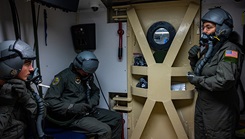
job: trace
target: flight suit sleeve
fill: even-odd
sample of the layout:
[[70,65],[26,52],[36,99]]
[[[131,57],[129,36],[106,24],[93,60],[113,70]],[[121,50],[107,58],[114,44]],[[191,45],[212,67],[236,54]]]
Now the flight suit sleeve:
[[0,94],[0,139],[2,135],[9,122],[9,117],[10,119],[13,109],[14,106],[17,102],[18,96],[13,92],[12,91],[12,85],[11,85],[7,83],[6,83],[1,87]]
[[240,62],[241,57],[238,52],[238,58],[234,60],[236,61],[226,60],[223,52],[221,59],[217,64],[217,67],[215,72],[213,76],[205,77],[200,83],[201,86],[210,91],[225,91],[231,88],[232,87],[236,84],[237,75],[239,74],[238,71],[238,62]]
[[2,136],[3,132],[6,128],[9,123],[9,119],[11,116],[12,110],[13,112],[13,107],[11,106],[2,106],[1,104],[0,109],[0,116],[1,114],[0,119],[0,139]]
[[59,76],[55,76],[51,84],[49,89],[48,89],[44,98],[45,103],[47,104],[47,108],[51,107],[49,109],[59,114],[65,115],[67,111],[70,104],[65,101],[63,101],[62,94],[64,90],[65,86],[65,79]]

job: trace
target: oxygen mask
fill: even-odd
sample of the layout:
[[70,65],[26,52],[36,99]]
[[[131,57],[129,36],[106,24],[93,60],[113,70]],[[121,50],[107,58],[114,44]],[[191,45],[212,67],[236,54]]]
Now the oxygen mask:
[[215,38],[214,34],[209,34],[209,35],[205,33],[202,33],[200,39],[199,44],[200,42],[200,53],[201,55],[205,54],[208,50],[210,45],[213,44],[213,43],[215,39],[213,38]]
[[199,42],[201,46],[208,46],[210,42],[211,40],[211,42],[214,41],[215,36],[213,35],[215,34],[211,34],[209,35],[205,33],[202,33],[201,35],[200,42]]
[[39,69],[37,68],[35,68],[33,72],[28,76],[27,81],[28,83],[32,83],[31,82],[35,84],[36,85],[40,84],[41,82],[42,84],[42,77],[39,73]]

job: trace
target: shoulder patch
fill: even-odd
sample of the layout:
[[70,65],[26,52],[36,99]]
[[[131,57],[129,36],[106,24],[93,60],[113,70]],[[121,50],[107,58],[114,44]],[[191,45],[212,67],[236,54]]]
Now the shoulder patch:
[[234,50],[226,50],[225,53],[225,57],[238,58],[238,52]]
[[229,62],[237,63],[238,55],[238,51],[232,50],[226,50],[224,54],[224,61]]
[[60,81],[59,77],[55,77],[52,82],[52,85],[57,85]]
[[82,83],[81,82],[81,81],[80,77],[76,77],[75,79],[75,83],[78,84]]

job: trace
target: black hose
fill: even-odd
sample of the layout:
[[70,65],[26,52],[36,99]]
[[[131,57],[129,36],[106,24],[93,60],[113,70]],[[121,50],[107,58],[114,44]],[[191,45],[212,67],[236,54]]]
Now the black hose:
[[212,56],[213,48],[213,43],[214,37],[210,35],[208,35],[204,33],[203,33],[200,40],[200,44],[204,46],[207,45],[208,45],[208,49],[204,56],[204,58],[198,63],[197,64],[194,70],[195,75],[199,76],[201,73],[203,67]]
[[39,138],[41,139],[45,138],[45,134],[44,133],[42,124],[44,117],[45,106],[43,100],[40,96],[39,93],[35,92],[34,89],[31,88],[31,83],[34,83],[36,85],[37,89],[38,91],[38,89],[37,85],[42,82],[42,79],[40,74],[38,73],[39,69],[37,68],[35,68],[33,72],[28,76],[26,83],[27,83],[27,87],[28,87],[30,91],[31,89],[32,94],[34,97],[37,104],[37,112],[36,127]]
[[105,97],[101,87],[98,79],[96,74],[94,73],[95,76],[98,84],[103,97],[107,105],[109,110],[111,110],[111,109]]
[[209,59],[211,55],[213,50],[213,46],[212,41],[209,41],[209,45],[208,50],[203,59],[201,59],[201,60],[198,64],[197,66],[196,64],[196,67],[194,71],[195,75],[198,75],[198,77],[201,73],[203,66],[206,64]]
[[33,91],[33,95],[35,98],[37,103],[38,109],[38,114],[36,124],[36,126],[39,138],[43,138],[45,135],[43,130],[42,123],[44,115],[44,104],[42,99],[37,93]]

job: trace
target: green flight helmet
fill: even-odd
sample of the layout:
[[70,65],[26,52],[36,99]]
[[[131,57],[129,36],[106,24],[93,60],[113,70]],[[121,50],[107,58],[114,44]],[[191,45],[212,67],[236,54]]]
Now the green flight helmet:
[[80,69],[81,69],[86,72],[91,74],[95,72],[97,70],[99,63],[98,59],[97,58],[94,54],[95,53],[93,53],[89,51],[82,51],[84,52],[80,52],[76,57],[73,62],[73,63],[75,67],[75,68]]
[[233,30],[233,21],[232,17],[228,12],[223,9],[219,7],[215,7],[215,8],[208,9],[210,10],[201,18],[202,22],[211,22],[216,24],[216,30],[215,35],[218,37],[223,36],[227,38],[228,38],[230,34]]
[[4,41],[0,43],[0,79],[4,80],[11,79],[17,76],[19,72],[20,72],[25,61],[26,60],[35,60],[36,58],[36,56],[31,46],[30,46],[24,42],[18,39],[19,40],[10,40]]

